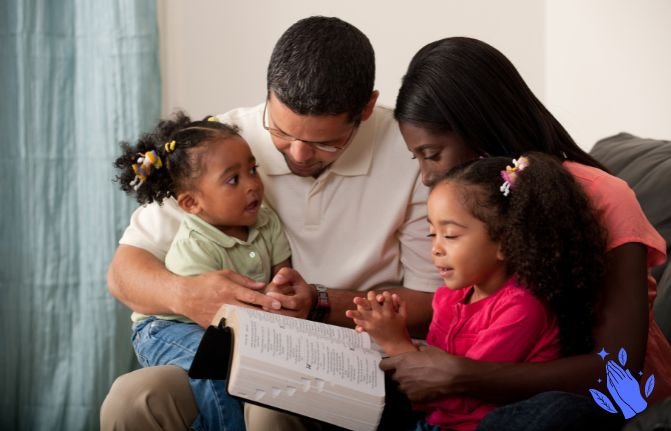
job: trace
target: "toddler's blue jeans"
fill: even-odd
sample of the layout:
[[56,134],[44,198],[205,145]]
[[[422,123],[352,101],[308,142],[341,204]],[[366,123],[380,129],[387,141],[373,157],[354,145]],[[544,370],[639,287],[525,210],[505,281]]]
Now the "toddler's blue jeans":
[[[170,365],[179,366],[188,372],[205,330],[198,325],[158,319],[151,317],[133,325],[132,343],[139,361],[143,367],[162,365]],[[189,379],[192,391],[198,407],[199,415],[190,428],[197,431],[214,431],[219,430],[236,431],[245,429],[242,402],[228,395],[225,380],[209,380]]]

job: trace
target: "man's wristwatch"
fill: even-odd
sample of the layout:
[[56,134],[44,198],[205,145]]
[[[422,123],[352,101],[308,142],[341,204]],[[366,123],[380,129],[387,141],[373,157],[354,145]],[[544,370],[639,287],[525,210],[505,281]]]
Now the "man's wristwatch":
[[313,305],[308,315],[308,320],[320,322],[325,322],[331,309],[327,288],[325,286],[318,284],[312,284],[316,291],[316,300]]

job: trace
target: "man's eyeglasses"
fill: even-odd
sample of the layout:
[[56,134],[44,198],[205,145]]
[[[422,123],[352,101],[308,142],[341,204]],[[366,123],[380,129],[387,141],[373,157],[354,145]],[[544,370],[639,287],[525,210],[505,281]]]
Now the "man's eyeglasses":
[[271,135],[284,141],[290,142],[299,141],[311,146],[321,151],[332,153],[338,152],[346,147],[352,139],[355,131],[359,127],[359,122],[355,122],[348,136],[345,140],[341,139],[337,139],[329,141],[313,142],[315,141],[308,141],[291,136],[278,129],[270,127],[268,120],[269,115],[267,109],[268,102],[266,101],[263,113],[263,128],[268,131]]

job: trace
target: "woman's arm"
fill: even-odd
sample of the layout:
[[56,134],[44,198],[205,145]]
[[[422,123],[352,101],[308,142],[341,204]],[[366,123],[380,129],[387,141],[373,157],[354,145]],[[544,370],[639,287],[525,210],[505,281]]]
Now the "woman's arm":
[[229,270],[215,271],[192,277],[177,276],[166,269],[163,263],[144,249],[126,245],[119,245],[108,270],[108,285],[111,294],[131,309],[144,314],[177,314],[185,316],[202,326],[206,327],[220,306],[226,303],[245,305],[251,304],[270,309],[280,307],[279,301],[251,289],[260,289],[264,285]]
[[637,243],[630,243],[618,247],[607,253],[607,272],[601,309],[597,314],[597,323],[594,331],[595,345],[593,353],[565,358],[543,363],[497,363],[478,361],[451,355],[435,348],[425,348],[421,351],[407,353],[383,360],[381,367],[389,372],[412,401],[427,401],[449,395],[466,394],[493,401],[508,402],[522,399],[542,391],[559,390],[584,394],[604,371],[604,361],[595,354],[603,348],[614,358],[621,347],[627,350],[630,370],[642,370],[648,325],[646,247]]

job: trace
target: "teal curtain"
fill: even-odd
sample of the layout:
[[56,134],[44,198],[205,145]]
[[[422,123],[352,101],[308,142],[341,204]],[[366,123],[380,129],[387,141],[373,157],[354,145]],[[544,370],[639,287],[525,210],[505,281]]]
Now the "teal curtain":
[[98,429],[99,407],[114,378],[133,367],[133,356],[129,338],[129,311],[109,295],[106,284],[106,269],[134,205],[112,181],[119,140],[132,140],[152,126],[160,115],[160,72],[155,0],[0,0],[0,355],[0,430],[65,430]]

